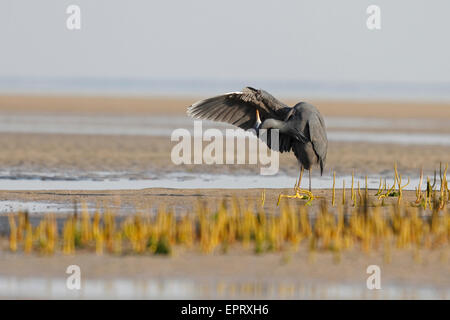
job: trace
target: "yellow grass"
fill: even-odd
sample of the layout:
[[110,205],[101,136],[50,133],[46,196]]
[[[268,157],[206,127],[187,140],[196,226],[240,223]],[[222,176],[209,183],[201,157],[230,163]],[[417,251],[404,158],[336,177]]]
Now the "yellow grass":
[[[394,184],[390,187],[380,181],[378,191],[370,195],[367,186],[367,176],[364,196],[358,180],[355,190],[353,173],[351,194],[352,202],[350,208],[345,201],[345,181],[343,181],[342,202],[335,207],[335,173],[333,179],[332,205],[330,209],[324,199],[318,208],[303,204],[295,206],[288,200],[282,202],[278,213],[267,213],[264,208],[265,191],[256,203],[246,199],[223,199],[216,208],[209,207],[200,200],[192,211],[179,215],[161,206],[155,214],[147,214],[139,209],[135,215],[119,219],[114,211],[105,206],[97,208],[93,215],[89,214],[86,205],[82,206],[81,214],[74,214],[65,219],[62,230],[58,230],[55,216],[47,213],[36,226],[32,226],[26,212],[11,213],[8,217],[9,223],[8,247],[11,252],[39,253],[49,255],[59,252],[70,255],[79,250],[91,251],[97,254],[171,254],[175,248],[179,250],[186,249],[198,250],[206,254],[219,251],[226,252],[230,246],[237,245],[257,253],[297,250],[301,246],[305,246],[313,253],[317,251],[331,251],[338,262],[344,249],[358,248],[365,252],[382,249],[388,261],[392,246],[401,249],[414,248],[415,252],[422,248],[430,249],[448,247],[450,238],[449,192],[447,178],[448,164],[440,172],[440,188],[436,188],[436,178],[432,185],[428,177],[426,190],[421,190],[421,180],[416,190],[417,201],[408,202],[403,199],[402,190],[405,186],[395,164],[394,169]],[[384,201],[388,197],[398,197],[393,205],[386,207]]]

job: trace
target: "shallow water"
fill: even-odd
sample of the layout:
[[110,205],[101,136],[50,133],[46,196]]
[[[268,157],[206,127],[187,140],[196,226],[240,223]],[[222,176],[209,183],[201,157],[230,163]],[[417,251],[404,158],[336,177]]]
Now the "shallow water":
[[230,299],[240,299],[244,298],[251,299],[449,299],[450,289],[438,289],[431,287],[423,287],[392,285],[385,285],[381,290],[368,290],[364,284],[330,284],[293,281],[269,281],[265,280],[243,281],[197,281],[184,279],[89,279],[82,281],[80,290],[69,290],[66,286],[66,280],[61,278],[28,278],[6,277],[2,276],[0,280],[0,297],[13,298],[60,299]]
[[[234,175],[198,174],[179,172],[174,172],[151,179],[115,179],[79,180],[75,179],[65,180],[60,178],[47,180],[35,179],[0,179],[0,190],[31,190],[35,191],[46,190],[129,190],[136,190],[148,188],[204,189],[265,188],[270,189],[292,188],[296,181],[295,177],[279,174],[275,176],[262,176],[258,174],[250,175]],[[30,201],[26,202],[3,200],[0,204],[0,213],[16,212],[22,210],[26,210],[31,213],[43,213],[47,212],[60,213],[73,212],[73,203],[58,203]],[[332,189],[332,176],[323,176],[313,176],[312,184],[313,189]],[[351,176],[336,177],[336,189],[342,188],[344,179],[347,190],[351,186]],[[380,181],[378,177],[369,176],[367,180],[369,189],[378,189]],[[419,178],[414,176],[403,190],[414,190],[419,182]],[[356,189],[359,180],[361,190],[365,189],[365,177],[355,175],[354,185]],[[388,185],[392,186],[393,180],[392,176],[387,176],[386,181]],[[120,208],[124,213],[135,210],[132,208]],[[87,204],[90,211],[95,210],[95,205]],[[308,188],[308,182],[305,178],[302,186]],[[407,184],[407,178],[403,179],[402,185]],[[436,181],[437,189],[440,181]],[[424,183],[421,189],[425,189]]]
[[27,202],[2,200],[0,203],[0,213],[17,212],[22,211],[26,211],[32,214],[35,213],[49,212],[58,213],[66,213],[73,212],[73,205],[67,204],[61,204],[44,202],[26,201]]
[[435,145],[450,146],[450,134],[441,134],[419,133],[405,133],[389,132],[377,133],[355,132],[350,132],[342,131],[332,132],[328,131],[328,138],[330,141],[345,142],[359,142],[396,144],[417,145]]
[[[257,174],[251,175],[200,174],[180,172],[175,172],[156,177],[152,179],[127,179],[123,178],[115,179],[107,179],[109,178],[95,180],[89,179],[69,179],[71,180],[57,179],[44,180],[38,179],[0,179],[0,190],[127,190],[133,190],[149,188],[205,189],[227,189],[272,188],[276,189],[287,188],[292,188],[296,181],[296,176],[289,176],[281,173],[273,176],[265,176]],[[332,176],[323,175],[325,176],[313,176],[312,183],[312,189],[331,189],[333,184]],[[336,188],[342,188],[344,179],[347,188],[351,187],[351,176],[336,177]],[[368,189],[378,189],[380,182],[380,176],[374,177],[368,176]],[[413,190],[419,184],[419,177],[413,177],[403,190]],[[361,188],[365,188],[365,177],[361,176],[355,176],[354,186],[356,189],[358,180]],[[392,185],[393,181],[392,174],[382,178],[386,178],[387,184]],[[305,177],[302,184],[303,187],[308,187],[308,182]],[[402,184],[407,184],[408,178],[404,176]],[[436,181],[437,187],[439,187],[439,181]]]

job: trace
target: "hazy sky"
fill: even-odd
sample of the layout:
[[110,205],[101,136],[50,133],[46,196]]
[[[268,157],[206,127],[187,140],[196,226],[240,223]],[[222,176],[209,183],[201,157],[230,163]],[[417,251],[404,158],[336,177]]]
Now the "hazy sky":
[[[450,0],[385,0],[243,1],[231,0],[225,1],[203,0],[186,1],[110,0],[0,0],[0,77],[64,77],[198,79],[241,79],[320,81],[350,81],[450,83]],[[66,9],[71,3],[81,7],[81,31],[69,31],[66,27]],[[366,28],[366,9],[371,3],[381,7],[381,30],[371,31]]]

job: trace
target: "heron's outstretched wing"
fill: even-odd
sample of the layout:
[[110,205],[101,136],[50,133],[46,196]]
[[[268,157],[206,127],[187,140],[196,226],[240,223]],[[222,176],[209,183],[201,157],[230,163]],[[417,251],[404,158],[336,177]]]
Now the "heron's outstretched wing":
[[322,175],[326,159],[328,142],[325,127],[324,120],[319,116],[315,115],[309,119],[307,124],[307,128],[309,131],[309,136],[315,152],[318,157]]
[[237,126],[245,130],[252,128],[256,121],[256,110],[259,110],[260,116],[262,121],[267,118],[272,118],[282,120],[285,118],[291,108],[281,102],[264,90],[258,90],[250,87],[246,87],[240,92],[234,92],[214,97],[197,102],[190,106],[187,111],[188,115],[194,118],[224,122]]

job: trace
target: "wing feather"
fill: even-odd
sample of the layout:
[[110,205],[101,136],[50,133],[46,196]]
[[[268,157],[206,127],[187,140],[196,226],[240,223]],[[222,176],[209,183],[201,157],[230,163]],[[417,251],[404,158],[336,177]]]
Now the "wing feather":
[[262,122],[267,118],[273,118],[282,120],[291,108],[282,103],[264,90],[257,90],[250,87],[246,87],[240,92],[233,92],[206,99],[195,103],[188,108],[187,114],[194,118],[228,123],[242,128],[245,130],[252,128],[256,121],[256,110],[259,110]]

